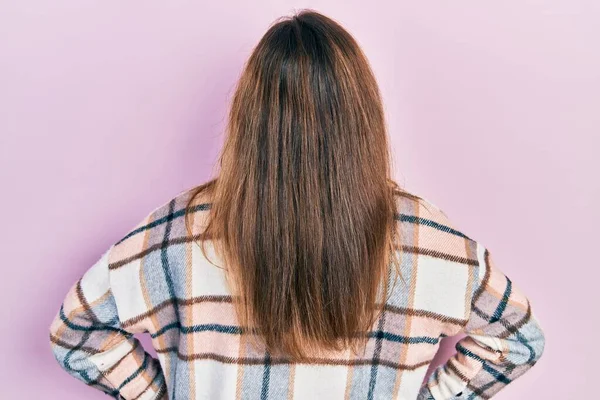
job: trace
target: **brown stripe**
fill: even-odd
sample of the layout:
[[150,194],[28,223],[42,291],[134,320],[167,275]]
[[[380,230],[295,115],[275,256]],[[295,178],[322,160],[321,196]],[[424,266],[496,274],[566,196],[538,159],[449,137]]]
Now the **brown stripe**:
[[81,285],[81,280],[80,278],[77,282],[76,287],[76,292],[78,299],[82,306],[85,312],[89,317],[94,324],[101,324],[101,323],[98,319],[95,314],[92,310],[83,292]]
[[[248,365],[264,365],[266,362],[265,358],[241,357],[230,357],[221,355],[214,353],[202,353],[186,355],[182,354],[178,351],[178,347],[171,347],[163,349],[157,349],[156,353],[162,353],[177,352],[178,358],[183,361],[212,360],[229,364]],[[293,362],[285,358],[270,358],[269,363],[275,365],[289,364],[294,365],[302,364],[309,365],[349,366],[354,366],[373,365],[375,361],[371,358],[367,359],[337,359],[315,358],[307,358],[297,362]],[[411,365],[394,363],[389,361],[378,359],[375,364],[399,369],[410,370],[414,370],[430,364],[434,360],[432,359]]]
[[[193,286],[194,276],[193,253],[193,243],[188,243],[185,247],[185,292],[185,298],[193,298],[194,294]],[[189,366],[188,381],[189,388],[188,395],[188,400],[196,400],[196,377],[195,364],[191,363]],[[192,340],[187,341],[187,345],[186,352],[195,353],[195,341],[192,336]],[[185,317],[192,325],[194,318],[193,308],[189,307],[187,314]],[[192,226],[194,226],[196,222],[196,214],[192,214]]]
[[505,319],[501,319],[500,321],[505,328],[507,332],[497,336],[503,340],[512,334],[514,334],[524,325],[531,319],[531,309],[529,301],[527,303],[527,311],[521,319],[514,324],[507,323]]
[[479,298],[485,289],[487,285],[490,278],[490,268],[491,270],[489,263],[489,253],[487,249],[486,248],[484,253],[485,267],[485,272],[483,280],[480,285],[477,289],[474,295],[471,303],[474,304]]
[[228,295],[204,295],[202,296],[197,296],[192,298],[186,299],[177,299],[177,303],[180,305],[191,305],[199,303],[208,302],[215,302],[232,303],[232,296]]
[[[470,315],[472,307],[471,304],[472,297],[471,296],[474,286],[479,276],[475,277],[475,268],[469,268],[468,271],[467,286],[464,295],[464,316],[468,319]],[[473,257],[478,260],[477,251],[477,242],[470,240],[465,240],[464,242],[466,255],[468,258]],[[468,321],[469,320],[465,320],[465,327]],[[479,272],[479,268],[477,268],[477,275]]]
[[[154,381],[162,371],[160,367],[157,366],[155,369],[156,369],[155,375],[154,376],[147,385],[142,391],[139,395],[132,399],[133,400],[137,400],[149,390],[153,385]],[[155,397],[157,398],[155,399],[160,399],[160,395],[159,395]],[[163,379],[163,384],[160,386],[164,385],[164,380]],[[155,362],[157,362],[156,359]]]
[[[103,391],[103,392],[107,389],[111,391],[114,390],[114,386],[104,375],[100,374],[99,374],[97,378],[88,382],[84,382],[89,386],[94,387],[99,389]],[[118,398],[121,399],[121,397]]]
[[[154,305],[151,298],[145,274],[145,265],[146,259],[142,259],[138,273],[138,277],[142,294],[146,309],[150,309]],[[162,327],[155,313],[151,313],[149,324],[156,330]],[[142,249],[147,248],[150,239],[151,229],[146,229],[143,238]],[[163,373],[167,376],[170,372],[171,367],[169,357],[165,361],[163,368]],[[166,346],[165,337],[161,335],[157,339],[158,347]],[[152,223],[156,217],[156,213],[152,213],[149,217],[147,222]],[[144,330],[149,330],[149,327],[144,327]],[[152,347],[155,347],[154,343]]]
[[50,338],[51,342],[57,345],[70,350],[74,349],[81,350],[87,352],[91,354],[96,354],[101,352],[97,349],[92,347],[75,345],[70,344],[60,339],[52,334],[50,334]]
[[[187,299],[170,299],[161,303],[152,309],[132,318],[127,320],[122,323],[123,328],[129,327],[151,316],[166,307],[172,305],[176,302],[178,305],[187,306],[206,302],[219,303],[232,303],[232,296],[228,295],[205,295]],[[446,323],[462,326],[468,321],[451,317],[425,310],[404,308],[385,304],[385,310],[397,314],[430,318]],[[380,303],[377,307],[381,307]]]
[[295,375],[296,377],[295,369],[295,365],[291,365],[289,368],[289,372],[288,391],[287,400],[293,400],[294,396],[295,388]]
[[404,251],[433,257],[464,264],[474,266],[478,266],[479,264],[478,260],[470,259],[464,257],[456,256],[430,249],[420,248],[414,246],[402,245],[401,248]]
[[162,383],[160,388],[156,396],[156,399],[158,400],[162,400],[162,398],[166,393],[167,392],[166,379],[163,379],[163,383]]
[[130,319],[127,320],[122,323],[122,327],[125,329],[147,318],[152,316],[166,307],[174,303],[175,301],[174,299],[170,299],[163,302],[156,306],[150,310]]
[[130,350],[120,359],[112,366],[102,373],[107,375],[114,371],[117,367],[118,368],[122,361],[131,355],[138,347],[140,343],[140,342],[136,340],[134,344]]
[[[469,389],[482,399],[486,400],[491,398],[493,396],[485,394],[483,390],[475,386],[471,383],[468,383],[467,386]],[[496,383],[500,382],[501,381],[496,381]]]
[[[506,331],[501,334],[495,335],[496,338],[504,339],[515,333],[526,323],[530,320],[531,316],[531,309],[528,301],[528,306],[527,311],[524,315],[520,320],[513,324],[508,323],[504,317],[496,322],[504,327]],[[475,306],[474,310],[482,319],[487,320],[491,319],[491,316]]]
[[[170,239],[165,243],[161,242],[149,247],[138,253],[134,255],[119,261],[111,262],[108,267],[110,270],[117,269],[131,262],[141,258],[155,251],[160,250],[164,247],[178,244],[182,244],[187,243],[205,238],[206,235],[204,233],[200,233],[195,235],[191,237],[188,236]],[[150,230],[146,231],[149,232]]]
[[[235,400],[241,400],[243,395],[243,384],[245,368],[237,368]],[[247,343],[247,338],[243,335],[241,335],[238,344],[239,342],[238,354],[238,358],[244,358],[246,351]]]
[[125,321],[121,324],[124,329],[138,323],[147,318],[152,316],[166,307],[175,304],[186,306],[205,302],[230,303],[232,302],[232,297],[227,295],[207,295],[205,296],[200,296],[189,299],[170,299],[158,304],[158,305],[147,311],[135,317],[133,317]]
[[386,305],[385,309],[394,313],[405,315],[423,317],[434,319],[446,323],[448,323],[460,326],[464,326],[467,321],[463,319],[460,319],[451,317],[425,310],[415,309]]
[[[144,380],[147,384],[151,383],[150,375],[148,377],[148,369],[152,366],[149,364],[153,360],[152,356],[148,353],[142,348],[142,352],[132,352],[131,356],[134,361],[136,366],[137,366],[136,370],[139,370],[139,374],[134,378],[132,378],[128,383],[122,382],[123,385],[130,385],[135,379],[140,380]],[[145,368],[141,369],[146,360],[149,360]],[[128,389],[129,392],[133,389]]]
[[[158,243],[134,255],[121,260],[109,263],[108,269],[112,270],[117,269],[143,257],[155,251],[161,250],[164,246],[168,246],[187,243],[207,238],[204,233],[193,235],[192,237],[188,236],[171,239],[166,243]],[[424,249],[413,246],[402,245],[400,246],[403,251],[424,255],[473,266],[479,266],[478,260],[470,259],[445,253],[430,249]]]
[[[413,255],[410,257],[411,265],[411,278],[408,296],[408,301],[407,305],[409,308],[413,307],[414,303],[416,288],[416,282],[417,278],[419,257],[414,255],[416,253],[405,251]],[[396,374],[394,381],[394,386],[392,395],[393,399],[397,397],[401,386],[403,382],[403,370],[399,369]],[[419,238],[420,224],[413,224],[412,237],[409,237],[413,246],[407,246],[418,250],[419,242]],[[402,364],[406,361],[408,354],[410,348],[408,344],[401,344],[400,347],[401,351],[400,354],[399,363]],[[412,318],[409,314],[405,321],[404,329],[402,333],[405,336],[410,336],[412,325]],[[413,202],[414,210],[413,215],[419,219],[421,211],[419,201]],[[401,257],[405,257],[405,254],[401,253]]]
[[351,400],[351,395],[354,372],[354,368],[349,367],[348,369],[347,367],[346,381],[344,397],[344,400]]
[[449,358],[446,364],[449,370],[450,370],[463,381],[463,382],[468,383],[470,379],[465,376],[454,364],[455,360],[454,358]]
[[[112,296],[110,289],[108,289],[104,294],[95,300],[90,303],[88,303],[90,308],[94,307],[96,305],[101,303],[107,299],[105,298]],[[74,316],[79,313],[86,310],[84,305],[80,305],[80,306],[73,308],[66,317],[69,321],[73,320]],[[80,302],[81,304],[81,300],[79,300]]]

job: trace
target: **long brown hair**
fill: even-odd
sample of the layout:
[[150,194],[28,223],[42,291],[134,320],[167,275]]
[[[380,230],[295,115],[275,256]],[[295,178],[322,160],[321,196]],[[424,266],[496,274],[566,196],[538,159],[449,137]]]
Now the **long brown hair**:
[[[224,264],[240,326],[258,331],[268,352],[298,358],[324,351],[351,348],[356,353],[379,314],[388,285],[396,247],[395,195],[407,194],[390,178],[391,166],[386,125],[380,92],[368,61],[354,38],[335,21],[311,9],[305,9],[290,17],[283,17],[273,23],[254,49],[246,63],[233,97],[226,128],[226,139],[219,159],[220,170],[217,178],[195,188],[188,204],[188,211],[202,193],[210,198],[211,207],[201,239],[203,252],[205,241],[211,240]],[[193,234],[187,212],[186,219],[189,234]]]

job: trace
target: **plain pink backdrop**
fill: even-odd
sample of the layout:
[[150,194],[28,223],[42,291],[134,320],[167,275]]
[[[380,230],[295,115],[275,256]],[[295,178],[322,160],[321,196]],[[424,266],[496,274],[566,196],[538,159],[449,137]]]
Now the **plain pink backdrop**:
[[[186,188],[207,180],[219,151],[227,103],[245,58],[274,18],[310,6],[342,22],[356,36],[372,63],[384,97],[396,161],[394,174],[400,183],[443,208],[459,228],[493,250],[499,267],[528,295],[547,336],[546,352],[537,366],[498,395],[497,399],[555,399],[590,398],[598,355],[596,338],[598,295],[599,164],[595,156],[600,146],[600,14],[599,2],[571,0],[552,1],[372,2],[338,1],[35,1],[5,0],[0,3],[0,171],[2,222],[0,241],[2,250],[0,372],[2,399],[105,399],[104,395],[86,387],[60,370],[50,351],[47,329],[69,287],[106,249],[151,210]],[[454,349],[448,343],[438,363]]]

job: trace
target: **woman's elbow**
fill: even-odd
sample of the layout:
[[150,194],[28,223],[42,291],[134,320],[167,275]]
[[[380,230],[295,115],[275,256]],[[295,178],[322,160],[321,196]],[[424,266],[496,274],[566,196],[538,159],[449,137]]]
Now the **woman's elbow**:
[[535,359],[536,363],[541,357],[544,352],[544,348],[546,347],[546,337],[543,330],[539,327],[537,342],[537,350]]
[[532,320],[533,325],[532,330],[533,330],[533,334],[531,338],[528,342],[532,349],[531,361],[534,365],[541,358],[544,352],[546,345],[546,339],[545,334],[537,319]]
[[62,368],[68,371],[72,371],[72,367],[73,361],[77,358],[73,351],[77,349],[77,347],[69,344],[73,338],[69,338],[70,333],[67,325],[66,327],[59,312],[52,321],[48,329],[48,337],[50,349],[55,359]]
[[58,318],[54,318],[48,329],[49,341],[50,348],[57,362],[63,366],[62,362],[64,358],[63,355],[64,351],[62,346],[60,346],[61,342],[59,336],[59,331],[60,321],[58,321]]

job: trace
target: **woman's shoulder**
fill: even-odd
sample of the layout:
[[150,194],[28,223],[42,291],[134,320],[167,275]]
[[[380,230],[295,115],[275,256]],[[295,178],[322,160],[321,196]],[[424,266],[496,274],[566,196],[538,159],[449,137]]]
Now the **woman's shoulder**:
[[439,204],[415,192],[404,189],[395,192],[396,208],[396,219],[402,221],[418,223],[424,224],[430,226],[445,226],[455,231],[454,221],[450,218]]
[[210,203],[204,193],[198,193],[197,186],[183,190],[171,196],[146,213],[132,228],[128,229],[122,237],[113,246],[110,257],[111,266],[115,268],[140,257],[156,248],[167,246],[188,240],[190,230],[195,231],[204,224],[206,211],[210,210]]
[[413,192],[404,191],[404,193],[398,194],[396,200],[396,213],[395,218],[404,241],[412,241],[412,247],[417,251],[424,253],[435,254],[450,261],[471,262],[476,244],[475,240],[466,234],[455,220],[449,216],[439,204]]
[[481,260],[480,248],[476,242],[463,233],[439,205],[421,196],[410,193],[409,195],[399,196],[397,200],[398,204],[397,220],[401,253],[409,255],[404,259],[411,261],[402,263],[401,272],[407,281],[398,284],[392,297],[399,299],[406,298],[405,292],[409,291],[413,299],[412,305],[405,305],[441,317],[446,321],[455,321],[447,326],[446,334],[453,335],[466,321],[469,309],[468,302],[479,279],[479,267]]

